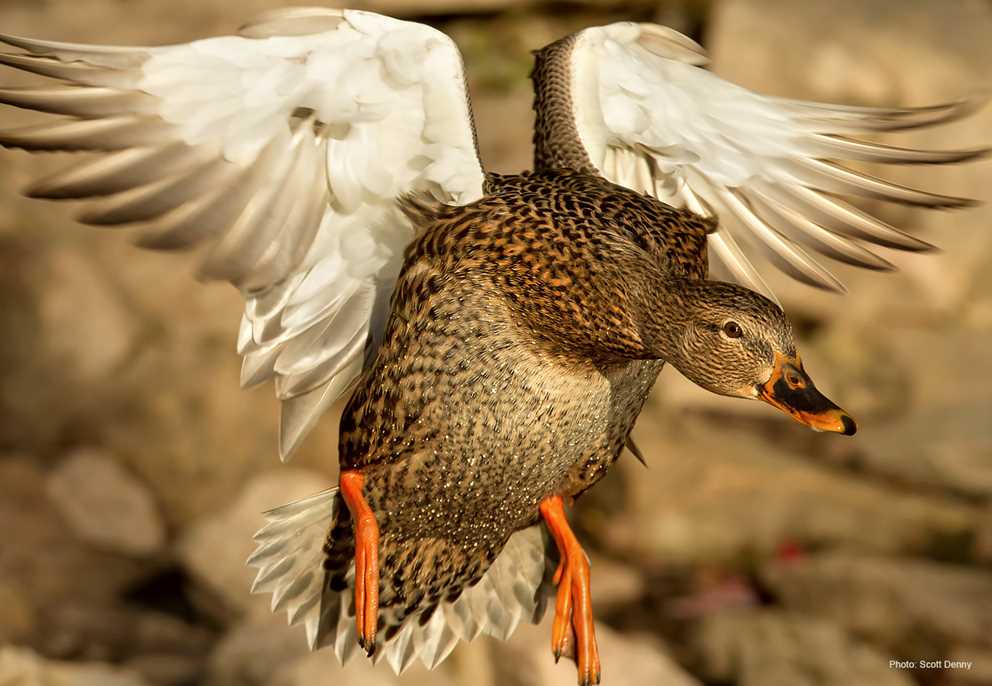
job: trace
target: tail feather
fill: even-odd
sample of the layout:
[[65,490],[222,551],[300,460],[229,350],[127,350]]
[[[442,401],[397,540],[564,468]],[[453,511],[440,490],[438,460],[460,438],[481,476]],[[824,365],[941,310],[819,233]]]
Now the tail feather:
[[[357,650],[352,602],[354,571],[353,565],[348,569],[344,591],[331,590],[324,567],[325,547],[334,525],[339,504],[336,487],[264,513],[268,523],[255,536],[258,546],[247,563],[258,570],[251,592],[272,594],[272,611],[286,611],[290,625],[303,623],[311,651],[330,645],[343,665]],[[542,618],[549,592],[549,541],[543,527],[536,525],[512,534],[503,550],[478,583],[465,589],[454,602],[443,602],[422,626],[417,614],[411,615],[391,639],[379,636],[374,662],[386,661],[398,675],[418,659],[431,670],[442,662],[460,641],[471,641],[482,632],[500,639],[508,639],[523,618],[536,624]]]

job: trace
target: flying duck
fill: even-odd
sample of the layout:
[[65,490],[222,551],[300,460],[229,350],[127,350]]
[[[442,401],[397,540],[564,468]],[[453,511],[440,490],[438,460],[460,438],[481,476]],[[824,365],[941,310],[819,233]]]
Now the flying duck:
[[63,116],[0,134],[0,145],[32,151],[82,151],[96,153],[26,190],[34,198],[88,200],[79,220],[94,226],[134,225],[139,246],[162,250],[208,246],[198,277],[232,282],[246,300],[237,342],[245,388],[272,380],[281,403],[279,454],[286,460],[335,399],[347,398],[340,429],[338,487],[269,512],[249,563],[258,569],[253,591],[272,593],[272,607],[305,626],[310,648],[331,645],[342,661],[358,650],[401,671],[417,659],[434,668],[461,641],[485,633],[506,639],[522,619],[537,621],[556,585],[552,655],[575,657],[580,685],[600,683],[587,558],[566,519],[565,506],[597,482],[621,453],[653,383],[666,361],[706,390],[732,397],[763,400],[816,430],[852,435],[856,422],[816,389],[801,361],[792,327],[751,259],[759,256],[805,284],[840,292],[842,284],[820,263],[820,256],[875,270],[893,269],[870,245],[920,252],[933,247],[846,203],[845,195],[934,208],[966,208],[972,201],[899,186],[843,166],[842,161],[933,164],[968,161],[985,150],[922,151],[866,142],[860,136],[945,123],[975,111],[978,99],[921,108],[868,108],[762,97],[705,71],[706,53],[693,40],[662,26],[626,22],[582,30],[537,52],[535,70],[535,169],[517,176],[486,173],[479,160],[461,56],[449,37],[427,26],[362,11],[310,8],[272,11],[230,36],[165,47],[107,47],[0,36],[16,52],[0,53],[0,64],[47,77],[57,85],[0,90],[0,103]]

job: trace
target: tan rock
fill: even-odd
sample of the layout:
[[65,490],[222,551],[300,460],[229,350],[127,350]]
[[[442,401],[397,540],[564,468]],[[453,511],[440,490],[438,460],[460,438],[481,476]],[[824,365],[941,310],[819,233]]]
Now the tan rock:
[[762,578],[790,610],[829,620],[884,647],[911,646],[919,641],[934,648],[959,642],[979,646],[992,647],[992,572],[916,559],[874,556],[837,551],[803,558],[787,563],[772,563],[764,568]]
[[199,683],[202,675],[202,662],[198,659],[180,655],[170,654],[145,653],[129,659],[123,664],[124,668],[131,670],[141,675],[150,686],[182,686]]
[[531,141],[533,118],[532,104],[533,92],[528,82],[522,80],[507,93],[495,93],[482,90],[473,99],[473,109],[479,134],[480,154],[487,170],[499,173],[518,173],[532,166],[532,150]]
[[[827,449],[818,444],[844,441],[844,437],[816,434],[776,413],[764,436],[754,424],[705,421],[688,414],[659,420],[643,416],[634,433],[650,467],[646,470],[633,460],[622,458],[616,467],[622,473],[608,476],[602,484],[623,482],[625,491],[613,498],[627,503],[625,510],[611,517],[582,518],[600,545],[646,564],[659,566],[724,562],[773,554],[782,543],[849,546],[882,552],[927,552],[947,541],[971,537],[977,525],[978,510],[972,506],[948,502],[940,498],[910,493],[839,470],[828,470],[805,458]],[[588,505],[580,501],[577,510],[581,517]]]
[[589,557],[592,571],[590,580],[592,597],[595,599],[597,611],[603,612],[615,607],[621,606],[638,601],[645,592],[645,581],[639,570],[634,567],[591,553]]
[[[699,682],[683,670],[670,656],[666,647],[655,638],[642,634],[619,633],[600,621],[595,627],[602,665],[602,682],[618,686],[640,686],[646,684],[664,684],[668,686],[698,686]],[[491,652],[494,678],[490,683],[494,686],[508,684],[515,686],[573,686],[576,678],[575,663],[565,658],[556,665],[550,651],[551,611],[540,625],[522,625],[506,644],[493,641],[488,647]],[[467,681],[468,673],[462,676]]]
[[11,632],[22,640],[30,638],[41,640],[54,631],[46,617],[42,631],[42,615],[49,615],[52,609],[71,605],[107,603],[149,569],[146,563],[94,549],[81,543],[69,529],[46,495],[44,473],[33,460],[5,454],[0,459],[0,482],[3,486],[3,496],[0,500],[0,530],[11,532],[8,542],[0,547],[0,585],[16,592],[18,600],[10,605],[0,603],[0,632]]
[[983,686],[992,682],[992,652],[986,648],[975,646],[961,645],[952,649],[946,657],[947,665],[942,674],[944,681],[950,686]]
[[178,554],[185,567],[197,581],[203,593],[198,599],[205,610],[227,620],[240,616],[267,617],[270,613],[268,595],[251,595],[249,591],[255,572],[246,566],[245,561],[254,549],[253,535],[264,525],[264,511],[326,489],[330,484],[323,475],[300,469],[284,468],[271,470],[252,479],[233,503],[196,523],[182,536],[178,546]]
[[47,660],[26,649],[9,646],[0,647],[0,683],[22,686],[142,686],[146,684],[137,672],[99,663],[75,663]]
[[133,351],[139,331],[138,323],[121,296],[90,257],[80,250],[54,250],[48,257],[48,281],[40,299],[39,312],[43,329],[42,334],[50,344],[51,352],[70,373],[84,382],[98,381],[114,374]]
[[275,673],[287,665],[301,660],[309,653],[303,633],[299,627],[287,627],[284,615],[279,614],[236,626],[218,643],[210,658],[206,682],[210,686],[266,686],[272,683]]
[[745,686],[847,686],[853,684],[870,684],[874,686],[912,686],[915,682],[907,672],[890,669],[887,656],[848,635],[838,625],[797,614],[761,609],[721,613],[705,619],[694,640],[698,661],[707,677],[720,682],[726,681]]
[[22,642],[32,636],[36,630],[38,611],[24,594],[22,589],[4,581],[0,581],[0,643],[15,642]]
[[167,679],[170,671],[199,672],[217,632],[201,623],[196,624],[166,613],[110,601],[69,601],[45,608],[43,614],[45,623],[43,635],[34,643],[46,656],[79,659],[104,660],[119,663],[127,662],[156,684]]
[[99,548],[131,555],[151,555],[160,552],[165,542],[165,529],[152,496],[141,482],[125,471],[110,456],[96,449],[78,449],[70,454],[47,478],[46,489],[49,497],[71,528],[82,540]]
[[989,421],[992,390],[987,384],[974,383],[975,376],[992,369],[992,351],[985,343],[985,336],[952,317],[942,326],[925,327],[906,325],[889,327],[885,336],[876,336],[870,324],[853,322],[835,327],[826,335],[817,337],[807,349],[818,357],[812,371],[815,377],[821,368],[829,371],[833,380],[831,393],[857,418],[861,429],[852,442],[820,441],[831,448],[823,457],[830,463],[854,466],[860,474],[884,478],[887,482],[926,493],[945,492],[964,499],[984,499],[992,492],[992,464],[986,457],[992,453],[992,425]]
[[992,507],[987,507],[980,518],[974,544],[974,557],[979,560],[985,563],[992,563]]

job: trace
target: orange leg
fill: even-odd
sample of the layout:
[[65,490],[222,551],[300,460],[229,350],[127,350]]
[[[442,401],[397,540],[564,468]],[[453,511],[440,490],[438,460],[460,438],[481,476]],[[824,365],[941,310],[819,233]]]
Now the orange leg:
[[355,578],[354,582],[356,623],[359,644],[369,657],[374,653],[378,617],[379,595],[379,566],[378,562],[379,530],[373,513],[363,495],[364,475],[358,470],[341,471],[339,482],[340,491],[351,514],[354,526],[355,550]]
[[595,635],[590,590],[590,569],[588,559],[571,529],[565,516],[563,500],[560,496],[553,496],[540,503],[540,512],[557,546],[561,560],[555,574],[554,580],[558,587],[555,615],[552,630],[552,649],[557,663],[562,653],[566,652],[573,629],[576,642],[575,647],[579,686],[588,686],[600,683],[601,667]]

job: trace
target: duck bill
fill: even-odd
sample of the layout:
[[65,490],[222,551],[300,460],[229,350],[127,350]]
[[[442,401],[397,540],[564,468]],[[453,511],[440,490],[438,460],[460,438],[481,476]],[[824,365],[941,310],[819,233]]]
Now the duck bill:
[[757,397],[776,408],[788,414],[798,421],[817,431],[833,432],[852,436],[857,430],[856,423],[846,412],[837,406],[819,392],[805,371],[798,357],[791,357],[778,353],[772,373],[767,383],[756,385]]

